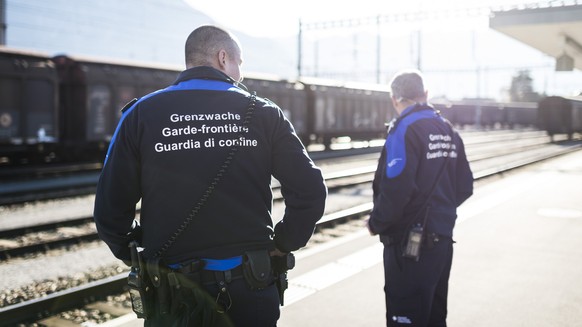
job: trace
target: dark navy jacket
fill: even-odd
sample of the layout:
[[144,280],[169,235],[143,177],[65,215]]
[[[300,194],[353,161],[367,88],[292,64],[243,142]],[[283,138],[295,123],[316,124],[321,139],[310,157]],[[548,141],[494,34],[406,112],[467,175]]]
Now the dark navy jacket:
[[[371,231],[380,234],[381,241],[386,242],[389,236],[400,239],[413,223],[421,223],[426,213],[422,208],[428,198],[429,212],[426,227],[428,232],[452,237],[456,216],[456,208],[473,194],[473,177],[467,160],[463,143],[458,133],[452,128],[451,124],[442,117],[430,106],[423,104],[416,104],[405,109],[389,131],[373,184],[374,196],[374,205],[370,220]],[[446,165],[430,199],[429,194],[442,168]]]
[[[182,72],[174,85],[146,96],[125,110],[111,142],[96,194],[94,216],[99,235],[108,245],[116,257],[129,261],[128,241],[127,234],[134,219],[136,204],[141,199],[141,223],[146,257],[152,257],[181,225],[217,174],[235,140],[240,146],[233,160],[208,201],[166,254],[166,262],[173,263],[200,257],[221,259],[240,255],[247,250],[265,248],[292,251],[304,246],[312,234],[315,224],[323,214],[327,192],[320,169],[314,165],[291,125],[278,106],[257,96],[256,109],[247,130],[242,127],[245,113],[250,102],[250,94],[234,85],[231,79],[219,71],[209,67],[196,67]],[[272,205],[271,176],[281,182],[286,208],[283,219],[274,227],[271,216]]]

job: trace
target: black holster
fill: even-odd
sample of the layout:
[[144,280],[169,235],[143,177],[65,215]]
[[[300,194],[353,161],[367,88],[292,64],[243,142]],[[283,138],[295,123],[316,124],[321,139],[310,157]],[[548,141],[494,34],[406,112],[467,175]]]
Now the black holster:
[[211,326],[216,321],[218,310],[215,301],[200,285],[200,275],[203,265],[200,266],[187,272],[181,272],[170,269],[158,258],[146,261],[147,277],[152,288],[152,303],[150,313],[146,318],[155,324],[165,324],[170,322],[177,326]]
[[145,270],[145,265],[138,248],[139,244],[135,241],[131,241],[129,245],[131,257],[131,269],[128,275],[128,285],[132,307],[138,318],[148,318],[151,314],[151,307],[153,303],[152,294],[153,289],[152,288]]
[[295,258],[292,253],[288,253],[283,256],[275,256],[271,257],[273,267],[273,271],[275,279],[275,283],[279,294],[279,298],[281,306],[285,305],[284,304],[284,293],[288,286],[288,278],[287,274],[288,270],[294,269],[295,264]]

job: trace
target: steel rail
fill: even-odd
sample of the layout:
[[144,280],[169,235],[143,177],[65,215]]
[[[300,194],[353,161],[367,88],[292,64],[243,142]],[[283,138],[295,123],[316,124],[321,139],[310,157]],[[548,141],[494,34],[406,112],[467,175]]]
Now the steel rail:
[[127,283],[127,274],[122,274],[114,276],[50,294],[44,297],[23,302],[5,307],[0,308],[0,326],[12,326],[22,323],[35,321],[55,314],[61,312],[93,302],[104,299],[109,295],[122,293]]

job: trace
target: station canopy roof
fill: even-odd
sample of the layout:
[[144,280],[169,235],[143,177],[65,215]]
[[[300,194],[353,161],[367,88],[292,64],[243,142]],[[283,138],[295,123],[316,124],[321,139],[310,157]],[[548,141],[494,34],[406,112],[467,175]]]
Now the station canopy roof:
[[533,7],[528,7],[506,10],[492,11],[489,23],[491,28],[539,50],[546,54],[556,58],[556,71],[568,71],[574,68],[582,70],[582,4],[577,0],[567,4],[568,1],[552,1],[545,5],[537,5]]

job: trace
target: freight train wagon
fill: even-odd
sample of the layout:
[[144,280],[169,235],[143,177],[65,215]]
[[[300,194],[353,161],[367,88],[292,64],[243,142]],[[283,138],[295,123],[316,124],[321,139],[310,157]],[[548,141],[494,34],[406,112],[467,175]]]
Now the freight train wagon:
[[15,163],[46,162],[53,160],[60,140],[59,128],[61,124],[57,107],[59,98],[59,80],[54,64],[46,54],[15,50],[0,47],[0,165]]
[[547,131],[548,134],[552,137],[557,134],[566,134],[570,140],[574,133],[582,133],[582,96],[563,97],[561,96],[548,96],[538,102],[539,123],[541,128]]

